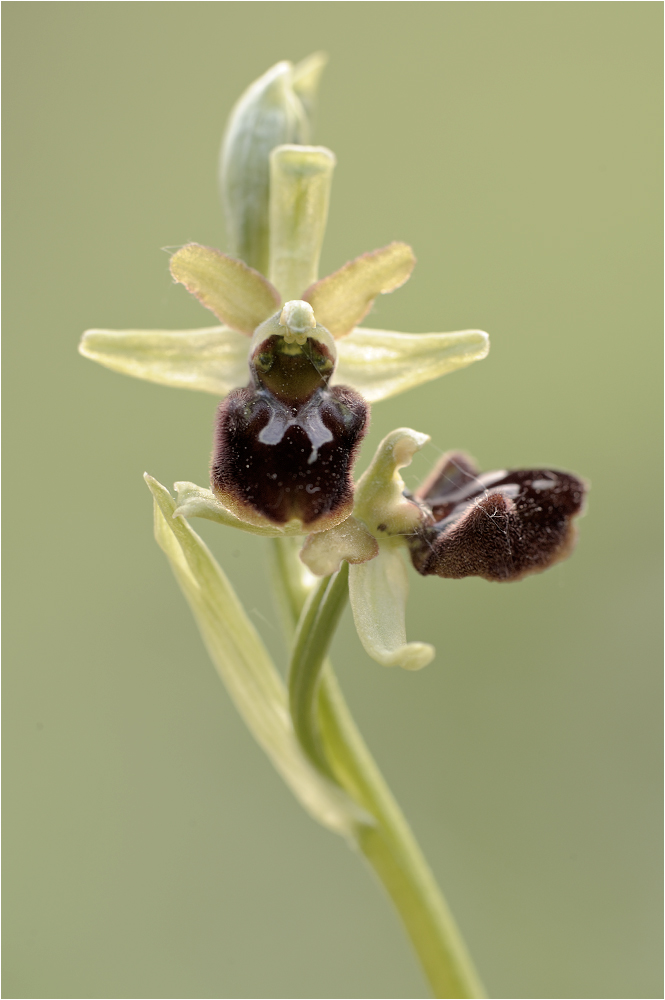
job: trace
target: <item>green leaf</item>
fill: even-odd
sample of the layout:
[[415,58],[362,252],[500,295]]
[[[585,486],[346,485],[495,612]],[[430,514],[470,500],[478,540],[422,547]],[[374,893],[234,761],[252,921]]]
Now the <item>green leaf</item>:
[[90,330],[85,333],[79,346],[79,351],[83,356],[117,372],[167,386],[205,391],[222,398],[234,388],[246,385],[249,379],[248,360],[249,344],[246,336],[224,325],[200,329],[177,331],[151,330]]
[[362,644],[369,656],[384,666],[399,666],[408,670],[418,670],[430,663],[436,653],[433,646],[420,642],[406,643],[405,608],[408,592],[408,580],[406,567],[398,547],[399,543],[387,541],[380,544],[378,557],[349,567],[349,593],[355,626]]
[[263,275],[239,260],[222,253],[216,249],[190,243],[174,253],[170,260],[170,270],[175,281],[181,283],[224,323],[251,337],[257,326],[276,311],[281,302],[280,294]]
[[310,286],[301,297],[312,305],[318,322],[327,328],[336,339],[348,335],[369,311],[375,298],[380,294],[391,292],[407,281],[415,265],[415,257],[411,248],[406,243],[394,242],[385,247],[362,255],[347,263],[343,267]]
[[283,145],[274,149],[270,156],[270,280],[280,292],[284,301],[299,299],[306,288],[316,281],[320,254],[326,226],[332,177],[336,161],[333,153],[324,147]]
[[[333,384],[346,384],[356,388],[370,403],[385,399],[464,367],[487,356],[489,349],[489,336],[481,330],[471,330],[449,333],[410,334],[364,328],[360,327],[338,342],[338,364],[332,380]],[[314,307],[318,321],[325,324]]]
[[303,807],[321,824],[343,835],[351,835],[359,822],[371,822],[368,816],[339,788],[319,774],[306,758],[295,735],[288,710],[288,697],[283,683],[260,638],[245,612],[228,580],[206,546],[182,517],[174,517],[175,502],[163,486],[146,474],[145,479],[154,497],[155,533],[156,540],[167,556],[177,580],[192,610],[211,658],[235,705],[250,731]]

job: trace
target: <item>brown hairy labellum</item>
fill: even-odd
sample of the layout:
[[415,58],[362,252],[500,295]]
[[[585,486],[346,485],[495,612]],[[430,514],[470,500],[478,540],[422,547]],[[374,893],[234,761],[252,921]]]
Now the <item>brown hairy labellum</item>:
[[296,518],[310,531],[319,531],[345,520],[353,508],[352,464],[368,423],[368,407],[359,393],[345,386],[327,386],[335,364],[324,344],[310,337],[304,344],[285,343],[283,337],[271,335],[257,345],[250,362],[251,381],[248,387],[235,390],[219,405],[211,473],[212,487],[219,499],[236,515],[256,523],[283,525]]
[[448,578],[459,578],[476,575],[491,581],[512,581],[545,569],[569,555],[575,543],[576,534],[572,519],[581,513],[586,487],[580,479],[568,473],[545,469],[506,471],[479,474],[472,460],[462,453],[451,453],[443,458],[437,469],[416,494],[416,498],[430,509],[434,523],[421,528],[409,540],[412,562],[421,575],[433,574]]

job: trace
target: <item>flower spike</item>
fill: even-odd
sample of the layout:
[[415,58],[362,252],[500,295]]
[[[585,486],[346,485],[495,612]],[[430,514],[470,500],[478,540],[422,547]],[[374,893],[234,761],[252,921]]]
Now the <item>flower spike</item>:
[[[217,669],[247,726],[303,806],[322,824],[352,840],[368,858],[396,904],[436,997],[485,996],[429,870],[350,718],[326,656],[348,592],[356,630],[366,653],[381,665],[419,671],[436,655],[429,643],[406,641],[405,609],[408,592],[407,553],[420,574],[510,581],[544,569],[569,554],[576,538],[573,519],[581,513],[586,485],[572,474],[540,469],[480,474],[468,455],[449,453],[415,494],[406,489],[400,471],[431,438],[404,426],[386,436],[356,485],[352,476],[356,453],[368,426],[370,402],[388,398],[487,356],[489,337],[479,329],[448,333],[404,334],[358,327],[378,296],[398,288],[409,278],[416,260],[410,247],[399,241],[359,257],[318,281],[318,267],[336,158],[327,148],[310,146],[310,117],[325,56],[316,53],[298,65],[281,61],[248,88],[234,107],[222,145],[220,181],[232,254],[191,242],[176,252],[170,260],[171,274],[224,324],[190,331],[89,330],[82,339],[79,352],[111,369],[162,384],[211,392],[219,396],[209,490],[185,481],[176,483],[177,500],[151,476],[144,476],[153,497],[155,538],[168,558]],[[287,634],[294,633],[287,690],[225,575],[186,519],[195,516],[277,541],[273,553]]]

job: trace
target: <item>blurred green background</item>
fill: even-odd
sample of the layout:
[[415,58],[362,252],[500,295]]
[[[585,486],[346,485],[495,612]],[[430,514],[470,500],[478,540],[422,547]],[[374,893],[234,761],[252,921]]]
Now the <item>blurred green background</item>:
[[[444,888],[493,998],[659,997],[660,985],[659,679],[660,547],[660,3],[632,3],[35,3],[5,4],[5,729],[5,997],[424,997],[427,991],[395,916],[358,858],[304,815],[235,716],[151,532],[151,502],[140,473],[206,483],[215,398],[136,382],[97,367],[75,354],[84,328],[209,326],[212,317],[169,279],[165,249],[191,240],[226,247],[215,182],[217,150],[226,115],[244,87],[277,60],[328,50],[315,137],[339,157],[321,273],[395,238],[411,242],[420,261],[409,285],[378,303],[370,325],[412,331],[483,328],[493,337],[488,360],[376,407],[360,467],[385,432],[404,423],[432,434],[432,443],[406,473],[413,486],[445,448],[463,447],[486,469],[545,464],[582,473],[593,484],[578,548],[571,561],[516,585],[413,578],[408,636],[436,643],[438,659],[419,675],[387,671],[366,659],[347,617],[333,651],[352,708]],[[285,657],[266,581],[264,541],[202,522],[196,525],[218,555],[279,662]]]

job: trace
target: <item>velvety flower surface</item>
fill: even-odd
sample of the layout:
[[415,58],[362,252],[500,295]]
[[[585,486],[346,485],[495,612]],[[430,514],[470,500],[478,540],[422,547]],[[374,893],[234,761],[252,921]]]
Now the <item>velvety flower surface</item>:
[[512,581],[545,569],[569,555],[574,545],[576,536],[573,519],[581,513],[586,487],[580,479],[571,474],[548,469],[500,471],[481,474],[467,455],[456,452],[445,455],[430,479],[414,495],[431,517],[433,523],[422,525],[409,540],[412,563],[421,574],[457,578],[475,575],[491,581]]
[[211,473],[212,490],[228,509],[254,523],[269,521],[279,526],[298,520],[305,530],[317,531],[338,523],[350,514],[353,504],[352,465],[368,421],[368,407],[361,395],[349,387],[328,385],[335,363],[335,348],[328,331],[317,325],[310,304],[296,301],[287,304],[279,317],[258,326],[249,360],[250,385],[234,391],[219,405]]
[[[171,274],[225,325],[193,331],[88,331],[81,342],[80,353],[114,370],[160,383],[214,392],[223,398],[217,416],[211,474],[215,516],[220,505],[249,530],[274,528],[274,534],[319,531],[339,523],[349,515],[353,504],[352,465],[368,421],[368,402],[383,399],[484,358],[490,346],[486,333],[474,330],[440,334],[403,334],[357,327],[378,295],[392,291],[408,280],[416,260],[409,246],[396,242],[357,258],[324,279],[314,281],[301,291],[301,298],[284,301],[277,287],[254,268],[213,248],[189,243],[170,258]],[[322,170],[329,162],[319,149],[297,148],[299,160],[313,155]],[[295,155],[291,147],[284,147],[285,163],[292,164]]]
[[408,581],[403,557],[407,552],[419,573],[454,578],[476,575],[491,581],[516,581],[529,574],[542,571],[570,554],[576,539],[574,519],[582,512],[586,485],[572,474],[546,469],[479,473],[473,461],[461,451],[446,454],[416,494],[408,492],[399,472],[429,440],[429,436],[402,427],[383,439],[370,466],[357,483],[353,515],[340,525],[307,538],[300,557],[314,574],[324,576],[337,570],[343,558],[350,562],[349,591],[356,630],[367,653],[380,664],[414,670],[429,664],[435,652],[428,643],[406,641],[405,611],[408,592]]

